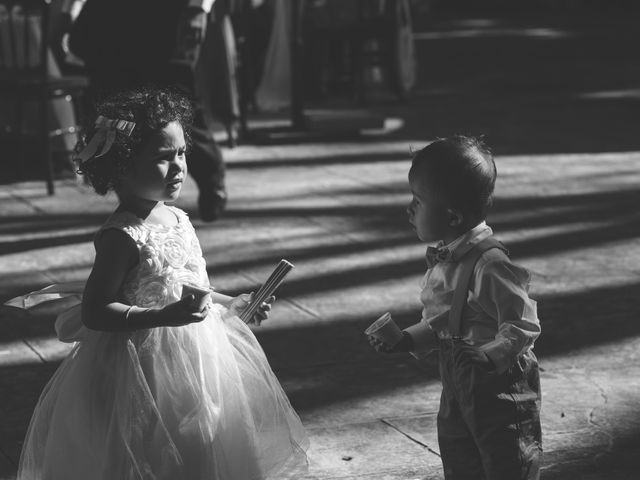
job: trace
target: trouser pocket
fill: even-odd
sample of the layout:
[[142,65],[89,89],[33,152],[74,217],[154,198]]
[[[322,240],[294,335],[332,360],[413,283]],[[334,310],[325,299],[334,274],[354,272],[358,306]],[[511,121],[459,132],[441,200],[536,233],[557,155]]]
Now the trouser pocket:
[[[473,472],[459,469],[470,463],[456,460],[462,450],[456,446],[474,445],[475,457],[479,458],[481,462],[470,462],[482,465],[482,472],[476,472],[476,478],[517,480],[538,478],[542,456],[540,418],[540,399],[539,376],[537,362],[532,352],[527,352],[507,371],[499,374],[480,365],[461,367],[454,363],[455,356],[451,350],[448,355],[442,358],[441,373],[447,377],[442,380],[447,389],[447,402],[454,402],[455,408],[449,407],[446,414],[439,419],[439,435],[441,439],[441,450],[449,465],[457,474],[446,478],[473,478]],[[465,431],[468,436],[466,441],[462,438]]]

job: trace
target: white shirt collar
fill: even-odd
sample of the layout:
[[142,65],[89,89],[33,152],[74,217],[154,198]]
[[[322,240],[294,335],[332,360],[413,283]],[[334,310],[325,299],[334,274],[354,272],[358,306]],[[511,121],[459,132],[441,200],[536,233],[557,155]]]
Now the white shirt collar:
[[438,246],[441,246],[447,249],[451,252],[451,260],[456,261],[460,258],[478,243],[493,234],[492,229],[487,225],[485,221],[482,222],[458,237],[448,244],[444,245],[444,242],[440,241]]

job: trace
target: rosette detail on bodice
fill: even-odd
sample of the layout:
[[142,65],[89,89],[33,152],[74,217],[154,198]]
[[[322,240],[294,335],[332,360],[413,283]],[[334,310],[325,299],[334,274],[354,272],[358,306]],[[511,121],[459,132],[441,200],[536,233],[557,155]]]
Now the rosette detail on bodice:
[[161,307],[180,299],[182,285],[187,283],[209,289],[209,280],[201,248],[193,227],[184,212],[176,208],[169,207],[177,218],[177,224],[170,226],[148,223],[128,212],[115,212],[103,226],[100,231],[110,228],[117,228],[128,234],[139,249],[139,262],[128,274],[122,289],[123,299],[126,303],[146,308]]

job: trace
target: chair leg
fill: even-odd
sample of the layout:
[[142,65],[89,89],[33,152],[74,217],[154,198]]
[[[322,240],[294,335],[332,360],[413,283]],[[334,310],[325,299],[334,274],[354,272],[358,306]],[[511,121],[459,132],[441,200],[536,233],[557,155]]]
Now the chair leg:
[[[71,101],[75,119],[75,124],[76,132],[75,130],[76,142],[80,140],[82,134],[82,130],[85,124],[85,102],[86,100],[83,91],[78,91],[71,97]],[[78,174],[74,158],[74,153],[72,150],[71,155],[71,164],[78,180],[84,179],[86,181],[86,177],[82,177]]]
[[50,195],[55,195],[54,184],[52,158],[50,144],[49,126],[48,117],[48,104],[49,96],[43,93],[40,99],[41,132],[42,151],[45,163],[45,170],[47,189],[47,193]]
[[236,129],[235,128],[235,122],[233,121],[228,121],[225,123],[225,127],[227,135],[227,144],[228,148],[234,148],[237,146],[235,134]]

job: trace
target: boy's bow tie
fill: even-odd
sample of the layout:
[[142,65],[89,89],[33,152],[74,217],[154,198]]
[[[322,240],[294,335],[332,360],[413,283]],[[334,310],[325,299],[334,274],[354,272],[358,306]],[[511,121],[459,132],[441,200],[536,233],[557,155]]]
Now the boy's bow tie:
[[426,253],[427,268],[431,268],[439,262],[444,262],[451,261],[452,257],[452,252],[447,248],[443,246],[438,247],[428,247]]

